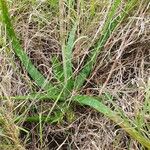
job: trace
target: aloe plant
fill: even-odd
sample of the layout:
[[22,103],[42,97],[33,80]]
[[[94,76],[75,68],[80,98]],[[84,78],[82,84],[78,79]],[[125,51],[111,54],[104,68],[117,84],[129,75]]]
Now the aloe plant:
[[[58,101],[63,100],[63,103],[69,97],[74,102],[81,105],[86,105],[97,110],[99,112],[103,114],[116,123],[126,131],[129,135],[135,139],[140,143],[146,147],[150,149],[150,141],[139,133],[129,122],[127,118],[122,118],[118,112],[112,111],[108,106],[104,105],[101,101],[91,97],[83,95],[78,95],[72,96],[67,92],[71,93],[75,89],[79,90],[90,74],[97,59],[97,57],[100,53],[105,44],[111,35],[117,27],[134,7],[137,2],[136,0],[127,1],[124,10],[115,17],[117,9],[121,3],[121,0],[115,0],[112,5],[108,13],[107,19],[102,30],[102,34],[98,41],[94,44],[94,50],[89,56],[85,63],[84,68],[80,71],[78,76],[74,77],[73,75],[72,52],[73,52],[74,44],[76,36],[77,24],[74,24],[70,32],[69,33],[69,37],[66,43],[63,43],[62,49],[63,65],[63,71],[61,68],[61,62],[56,58],[54,56],[52,60],[53,64],[53,70],[55,77],[59,82],[57,86],[58,88],[63,86],[64,90],[60,90],[53,85],[52,83],[48,82],[45,78],[37,69],[33,64],[25,52],[22,48],[18,39],[17,38],[12,25],[6,4],[5,0],[0,0],[0,6],[2,11],[2,15],[3,21],[6,26],[7,34],[12,43],[13,48],[16,55],[17,55],[31,77],[36,83],[38,86],[43,88],[46,91],[42,93],[37,93],[26,96],[20,96],[10,97],[11,99],[18,100],[22,100],[26,99],[34,100],[35,97],[40,100],[47,99],[51,100],[51,99],[55,100],[55,106]],[[58,120],[63,117],[59,110],[59,112],[56,112],[56,117],[50,118],[47,116],[38,116],[27,117],[27,121],[31,122],[35,122],[40,121],[53,123],[52,122],[60,121]],[[74,2],[71,0],[70,5]],[[0,97],[3,98],[5,97]]]

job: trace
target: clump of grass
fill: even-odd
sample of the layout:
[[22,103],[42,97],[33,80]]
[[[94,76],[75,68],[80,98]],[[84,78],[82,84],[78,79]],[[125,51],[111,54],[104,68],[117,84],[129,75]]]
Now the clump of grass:
[[12,114],[8,114],[8,111],[6,110],[1,110],[0,113],[0,129],[1,131],[0,136],[3,137],[3,141],[2,139],[0,143],[1,149],[9,149],[13,148],[17,150],[22,150],[26,149],[21,145],[21,142],[19,138],[19,129],[15,124],[12,117]]
[[[57,58],[53,58],[52,63],[55,68],[54,72],[56,77],[55,78],[59,80],[59,84],[57,86],[53,84],[46,80],[44,76],[38,71],[22,48],[17,38],[12,25],[11,22],[5,0],[0,0],[0,4],[2,11],[2,17],[3,21],[6,26],[7,34],[12,43],[13,48],[15,53],[19,58],[26,70],[30,76],[36,83],[39,87],[44,89],[44,93],[39,93],[31,94],[27,96],[20,96],[10,97],[10,99],[17,100],[32,100],[36,97],[38,100],[42,100],[46,99],[51,100],[55,100],[54,104],[50,110],[47,116],[41,116],[43,115],[37,116],[27,117],[26,121],[31,122],[56,122],[63,118],[62,115],[67,113],[67,109],[63,109],[63,111],[56,112],[56,118],[49,118],[49,115],[53,112],[56,105],[65,108],[67,103],[69,108],[72,101],[81,105],[86,105],[97,110],[99,112],[103,114],[113,121],[126,131],[129,135],[135,139],[145,147],[150,148],[150,141],[139,132],[138,131],[135,126],[133,126],[128,118],[122,117],[122,114],[118,112],[112,110],[107,106],[102,103],[101,97],[95,98],[85,95],[79,95],[79,92],[83,85],[86,80],[91,73],[93,69],[98,57],[103,49],[104,46],[115,30],[119,25],[125,18],[129,13],[138,3],[137,1],[133,0],[126,2],[125,6],[123,11],[122,11],[116,15],[118,8],[122,2],[121,0],[115,0],[112,5],[108,13],[106,22],[104,24],[102,29],[102,33],[100,37],[89,49],[93,48],[92,52],[90,52],[83,68],[76,77],[74,75],[73,70],[72,57],[73,49],[75,44],[76,38],[76,33],[78,29],[79,23],[78,17],[73,20],[71,17],[71,15],[76,16],[74,13],[74,9],[75,5],[73,1],[69,1],[68,8],[68,13],[66,16],[69,18],[63,18],[64,8],[65,10],[65,4],[64,0],[60,1],[60,15],[63,19],[60,19],[60,39],[62,46],[63,70],[59,68],[61,68],[61,62]],[[64,22],[64,19],[66,19],[71,18],[72,20],[67,22],[72,29],[68,33],[66,39],[66,34],[63,29],[67,26]],[[91,7],[91,13],[94,17],[95,4],[92,0]],[[65,104],[62,106],[59,102],[61,100]],[[42,139],[40,136],[41,142],[42,144]],[[74,95],[74,90],[76,92]],[[40,131],[42,132],[42,128]],[[58,89],[61,88],[61,90]]]

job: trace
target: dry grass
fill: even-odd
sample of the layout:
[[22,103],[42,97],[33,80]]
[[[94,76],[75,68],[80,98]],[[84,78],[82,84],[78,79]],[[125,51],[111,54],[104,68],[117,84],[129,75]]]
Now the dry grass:
[[[40,102],[35,97],[35,101],[29,101],[15,102],[9,99],[0,101],[0,114],[4,120],[4,127],[0,128],[0,137],[2,129],[4,133],[0,139],[0,149],[12,149],[47,150],[51,149],[64,150],[68,149],[89,150],[146,150],[143,146],[129,137],[124,131],[111,121],[100,114],[88,108],[79,106],[72,106],[77,118],[71,123],[65,121],[56,125],[43,124],[39,127],[40,123],[31,123],[25,122],[24,118],[15,125],[13,120],[15,116],[24,114],[24,116],[34,114],[45,114],[53,104],[45,102]],[[106,44],[104,49],[99,57],[94,69],[81,92],[90,95],[100,95],[105,92],[108,92],[115,97],[113,106],[107,101],[108,106],[118,110],[118,106],[134,123],[138,118],[139,113],[144,105],[145,91],[148,85],[148,81],[150,74],[150,31],[150,23],[149,6],[145,4],[140,6],[131,16],[128,20],[120,25],[116,32],[113,33]],[[57,13],[49,11],[49,6],[46,2],[36,1],[31,5],[26,1],[22,1],[16,0],[16,3],[11,3],[10,8],[11,15],[14,16],[13,22],[16,31],[21,39],[22,45],[25,50],[39,70],[50,80],[55,81],[52,71],[51,58],[53,54],[57,55],[61,60],[61,42],[57,26],[59,17]],[[0,44],[0,95],[8,97],[14,95],[25,95],[37,91],[37,87],[31,85],[31,81],[28,75],[22,68],[21,64],[12,51],[11,43],[7,43],[5,29],[0,22],[1,31]],[[90,11],[88,8],[89,3],[85,4],[83,12],[78,12],[81,23],[80,29],[77,34],[77,38],[82,37],[75,45],[74,54],[74,69],[76,74],[82,66],[82,61],[89,52],[89,47],[96,41],[101,25],[104,21],[106,16],[108,0],[101,3],[106,7],[102,8],[100,2],[97,0],[97,13],[94,19],[87,18]],[[143,118],[145,124],[139,124],[147,137],[150,138],[150,130],[149,126],[150,116],[146,114]],[[19,134],[19,127],[23,128]],[[68,17],[65,21],[69,24]],[[13,142],[14,147],[11,147]]]

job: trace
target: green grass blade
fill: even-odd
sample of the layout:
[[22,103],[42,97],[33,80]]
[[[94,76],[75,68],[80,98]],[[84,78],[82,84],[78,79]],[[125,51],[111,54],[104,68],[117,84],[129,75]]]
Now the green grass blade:
[[96,99],[92,97],[88,96],[84,96],[78,95],[80,96],[75,96],[74,99],[80,103],[82,105],[86,105],[91,107],[95,109],[99,112],[103,114],[116,123],[126,131],[130,136],[149,149],[150,149],[150,140],[148,140],[148,139],[144,137],[135,130],[129,123],[130,122],[126,120],[128,119],[121,118],[117,113],[113,111],[105,105]]
[[[53,98],[51,94],[52,93],[46,92],[44,93],[34,93],[27,95],[21,95],[8,97],[2,96],[0,96],[0,100],[3,100],[4,98],[4,100],[8,98],[16,101],[31,100],[36,100],[34,99],[42,101],[43,100],[51,100],[52,97],[55,101],[58,97],[58,95],[53,95]],[[64,100],[60,98],[59,100],[62,101]]]
[[0,0],[0,5],[2,13],[2,17],[3,21],[6,26],[7,33],[10,40],[11,40],[13,48],[15,53],[19,58],[24,66],[31,77],[35,82],[36,84],[46,90],[49,90],[51,93],[51,97],[52,99],[54,95],[55,97],[55,95],[57,91],[58,90],[54,89],[53,85],[51,85],[37,69],[32,63],[28,56],[27,55],[22,48],[19,42],[19,41],[16,36],[15,32],[11,23],[11,22],[8,11],[7,5],[5,1],[6,0]]
[[72,29],[70,33],[69,32],[69,37],[66,45],[62,50],[63,62],[64,76],[65,80],[64,78],[65,82],[64,80],[67,89],[70,90],[73,88],[73,82],[72,77],[73,73],[72,68],[72,53],[74,45],[76,32],[77,26],[76,24],[75,24]]
[[121,0],[115,0],[108,14],[107,19],[105,23],[102,31],[102,35],[98,41],[95,45],[96,45],[94,50],[89,56],[86,63],[83,68],[79,74],[76,78],[75,85],[76,89],[79,89],[84,83],[86,79],[90,74],[92,70],[93,66],[96,62],[97,57],[100,53],[103,47],[112,33],[116,28],[122,21],[133,8],[135,5],[136,0],[134,0],[128,1],[122,13],[120,14],[115,18],[114,17],[115,14],[117,9],[121,3]]
[[43,145],[43,129],[42,125],[43,127],[42,120],[42,114],[40,112],[39,117],[39,131],[40,135],[39,133],[40,139],[40,144]]
[[148,82],[145,87],[145,93],[143,105],[141,104],[142,105],[138,107],[140,108],[136,107],[138,108],[136,111],[135,119],[135,123],[137,126],[137,128],[139,132],[144,131],[147,137],[148,136],[150,139],[150,134],[146,132],[149,131],[150,131],[150,127],[149,122],[145,119],[147,115],[148,118],[150,118],[150,79],[148,79]]

